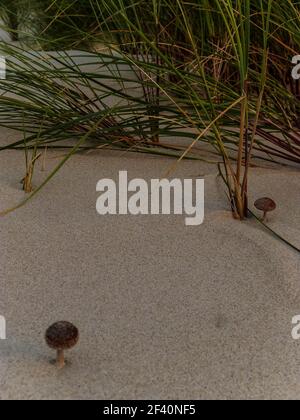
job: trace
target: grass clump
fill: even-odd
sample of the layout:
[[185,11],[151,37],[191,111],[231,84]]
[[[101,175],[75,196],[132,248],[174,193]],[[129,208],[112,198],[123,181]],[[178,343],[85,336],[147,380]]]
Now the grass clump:
[[[248,216],[249,174],[254,159],[300,165],[299,82],[292,78],[292,57],[300,52],[299,19],[300,7],[296,1],[276,2],[272,0],[140,0],[76,0],[69,2],[62,0],[45,0],[38,12],[34,12],[39,18],[35,33],[35,43],[44,49],[53,50],[81,49],[76,58],[68,52],[47,55],[2,43],[2,52],[11,57],[8,78],[3,84],[4,93],[0,100],[0,125],[17,127],[24,116],[27,133],[26,146],[34,147],[39,132],[39,147],[59,147],[61,141],[71,149],[69,156],[81,149],[109,147],[145,153],[161,154],[176,157],[177,161],[170,169],[183,159],[206,159],[202,147],[210,148],[211,160],[218,165],[220,176],[224,179],[233,216],[241,220]],[[22,147],[22,142],[6,145],[11,148]],[[38,131],[42,120],[44,129]],[[172,145],[166,138],[175,140]],[[179,138],[186,141],[178,144]]]

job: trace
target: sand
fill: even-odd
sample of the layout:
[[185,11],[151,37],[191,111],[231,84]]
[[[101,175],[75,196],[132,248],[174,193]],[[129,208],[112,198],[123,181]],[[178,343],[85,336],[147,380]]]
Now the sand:
[[[25,207],[12,214],[0,219],[0,313],[7,319],[7,341],[0,341],[0,399],[291,399],[300,397],[300,343],[291,339],[292,317],[300,313],[299,255],[264,231],[255,221],[237,222],[231,218],[222,183],[216,178],[216,167],[200,162],[182,161],[173,177],[204,177],[206,185],[205,223],[197,227],[186,227],[182,216],[99,216],[95,210],[97,181],[103,177],[117,179],[119,170],[128,170],[130,178],[142,177],[148,180],[161,176],[172,161],[166,158],[103,151],[74,156],[47,186]],[[300,194],[299,172],[295,169],[252,169],[250,202],[263,195],[273,196],[279,208],[270,218],[269,225],[300,247]],[[75,323],[80,330],[81,338],[78,346],[67,354],[69,365],[59,372],[50,362],[55,354],[45,346],[43,334],[52,322],[62,319]],[[24,175],[22,152],[8,151],[0,153],[0,206],[2,210],[19,201],[23,196],[19,182]],[[54,166],[61,152],[50,152],[47,161],[47,172]],[[37,185],[46,175],[38,165],[34,181]],[[2,131],[2,143],[7,141],[7,132]]]

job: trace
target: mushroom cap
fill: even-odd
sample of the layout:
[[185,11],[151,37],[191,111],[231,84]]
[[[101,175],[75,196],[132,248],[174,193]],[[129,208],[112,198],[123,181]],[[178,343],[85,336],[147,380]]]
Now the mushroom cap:
[[63,320],[52,325],[48,328],[46,332],[45,337],[46,342],[50,348],[57,350],[66,350],[71,348],[75,346],[79,339],[79,332],[77,328],[72,324]]
[[275,201],[270,198],[265,197],[257,200],[254,205],[259,210],[266,212],[270,212],[275,210],[276,208],[277,207]]

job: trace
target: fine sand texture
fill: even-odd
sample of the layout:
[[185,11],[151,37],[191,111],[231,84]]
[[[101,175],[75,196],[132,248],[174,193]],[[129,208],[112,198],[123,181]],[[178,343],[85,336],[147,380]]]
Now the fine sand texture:
[[[118,179],[119,170],[127,170],[130,179],[142,177],[146,180],[163,176],[173,160],[165,158],[106,151],[75,155],[39,194],[23,208],[0,219],[0,314],[7,319],[7,341],[0,341],[0,399],[285,399],[300,398],[300,343],[292,339],[292,318],[300,313],[300,255],[267,233],[256,221],[239,222],[232,219],[222,183],[217,177],[217,167],[201,162],[183,161],[171,177],[189,178],[204,177],[206,186],[205,223],[199,227],[186,227],[183,216],[99,216],[96,211],[96,183],[102,178]],[[263,196],[271,196],[279,207],[270,217],[269,226],[300,248],[300,174],[295,168],[252,169],[250,187],[250,201]],[[20,183],[24,173],[24,157],[21,151],[0,152],[0,205],[2,210],[17,203],[24,197]],[[55,354],[44,343],[44,332],[49,325],[58,320],[72,321],[80,330],[80,343],[67,354],[68,364],[65,369],[58,371],[51,362]],[[34,183],[38,185],[63,156],[63,151],[48,152],[45,173],[37,163]],[[8,133],[3,131],[2,145],[8,142]]]

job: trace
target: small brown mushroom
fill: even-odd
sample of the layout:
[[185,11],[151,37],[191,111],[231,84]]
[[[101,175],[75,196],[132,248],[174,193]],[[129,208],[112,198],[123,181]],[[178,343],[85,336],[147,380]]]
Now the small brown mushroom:
[[267,213],[275,210],[276,208],[277,207],[275,202],[270,198],[265,197],[257,200],[254,205],[258,210],[263,211],[263,216],[262,221],[265,221],[267,217]]
[[57,351],[56,365],[60,369],[65,366],[65,362],[64,351],[70,349],[76,345],[79,339],[79,332],[77,328],[72,324],[68,322],[64,321],[60,321],[50,326],[47,330],[45,336],[45,340],[49,347]]

